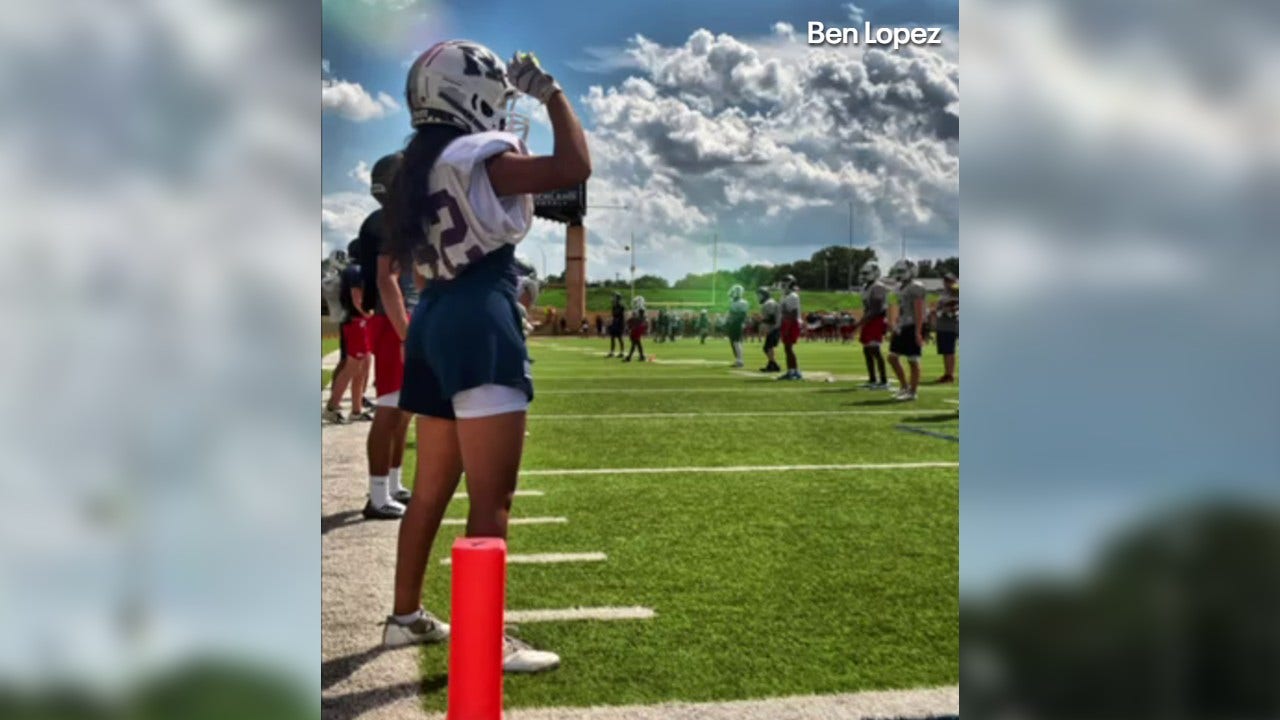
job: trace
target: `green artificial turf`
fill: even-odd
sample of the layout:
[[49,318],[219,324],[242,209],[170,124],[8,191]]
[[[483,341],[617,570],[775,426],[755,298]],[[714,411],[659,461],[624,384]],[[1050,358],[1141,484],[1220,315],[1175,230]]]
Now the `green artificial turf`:
[[[649,621],[530,623],[518,628],[523,639],[562,655],[562,667],[548,674],[505,679],[507,707],[558,706],[715,700],[944,685],[958,683],[958,468],[815,470],[528,476],[520,488],[542,490],[545,496],[516,498],[512,516],[565,516],[569,523],[511,527],[509,552],[605,552],[607,562],[508,567],[508,607],[514,610],[613,605],[652,607],[658,614]],[[803,343],[797,347],[802,371],[836,373],[838,382],[776,382],[759,373],[734,373],[727,342],[647,344],[659,362],[627,364],[603,357],[608,341],[553,338],[531,342],[537,396],[531,408],[523,469],[761,466],[959,461],[959,444],[897,429],[904,424],[958,437],[957,387],[925,385],[916,403],[892,404],[886,392],[856,389],[865,372],[858,345]],[[437,539],[427,581],[425,606],[443,617],[449,616],[449,569],[438,564],[462,529],[446,525]],[[447,649],[442,645],[422,649],[421,664],[429,709],[444,709]],[[941,361],[930,346],[924,362],[926,381],[941,375]],[[689,417],[559,418],[555,416],[680,413]],[[748,344],[749,369],[761,362],[760,344]],[[449,517],[466,517],[465,499],[450,506]],[[413,467],[412,444],[404,465]]]

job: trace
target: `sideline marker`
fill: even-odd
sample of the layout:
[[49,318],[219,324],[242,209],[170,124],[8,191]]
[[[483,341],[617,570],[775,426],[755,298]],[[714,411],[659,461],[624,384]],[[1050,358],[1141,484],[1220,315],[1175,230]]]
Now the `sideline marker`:
[[449,645],[447,720],[502,720],[503,676],[502,672],[505,592],[506,543],[503,539],[463,537],[455,540],[451,553],[452,563],[451,634]]

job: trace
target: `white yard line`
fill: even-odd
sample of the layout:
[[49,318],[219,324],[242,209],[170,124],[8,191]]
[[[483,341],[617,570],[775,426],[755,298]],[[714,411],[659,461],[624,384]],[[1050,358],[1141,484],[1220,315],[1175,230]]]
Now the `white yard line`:
[[[887,410],[821,410],[787,411],[733,412],[677,412],[594,414],[567,414],[553,413],[528,415],[529,420],[633,419],[662,418],[740,417],[771,417],[833,415],[909,415],[930,412],[930,409],[911,407],[911,409]],[[951,412],[944,408],[934,408],[932,412]]]
[[[548,564],[582,562],[603,562],[607,560],[606,554],[601,552],[588,552],[586,553],[553,553],[531,554],[509,554],[506,559],[508,565],[515,564]],[[451,558],[444,558],[440,560],[440,565],[451,565]]]
[[634,606],[632,607],[583,607],[560,609],[521,610],[517,611],[509,610],[505,611],[505,621],[511,623],[557,622],[591,620],[606,621],[636,620],[651,619],[655,616],[655,611],[650,608]]
[[729,466],[618,468],[539,469],[522,471],[520,476],[548,476],[658,474],[729,473],[779,471],[814,471],[955,468],[959,466],[959,462],[930,461],[926,462],[839,464]]
[[[568,523],[568,519],[564,517],[529,517],[525,518],[508,518],[508,526],[523,525],[560,524]],[[465,526],[467,521],[465,518],[447,518],[441,521],[443,525],[454,526]]]

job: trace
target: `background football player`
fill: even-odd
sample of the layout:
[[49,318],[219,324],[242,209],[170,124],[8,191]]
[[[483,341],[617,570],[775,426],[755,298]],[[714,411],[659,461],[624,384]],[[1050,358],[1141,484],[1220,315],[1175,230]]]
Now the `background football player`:
[[698,317],[696,327],[698,335],[700,339],[700,343],[705,345],[706,338],[710,332],[710,321],[707,309],[702,309]]
[[742,368],[744,363],[742,339],[743,335],[743,330],[749,310],[749,306],[743,296],[745,291],[741,285],[735,285],[730,288],[729,294],[730,302],[726,323],[726,330],[735,360],[733,364],[733,368]]
[[614,353],[615,341],[616,343],[618,356],[622,356],[624,348],[623,335],[626,311],[620,292],[614,292],[611,307],[611,319],[608,329],[610,340],[610,349],[607,357],[612,357]]
[[[413,499],[400,526],[393,612],[384,630],[384,646],[432,642],[446,639],[450,630],[420,607],[427,558],[446,509],[465,470],[469,508],[466,533],[471,537],[505,537],[523,451],[527,410],[533,394],[526,343],[518,323],[514,245],[525,237],[533,220],[533,193],[578,185],[592,173],[584,132],[563,90],[531,54],[516,54],[507,68],[490,49],[468,41],[446,41],[428,49],[410,66],[406,94],[414,129],[387,208],[393,256],[410,260],[428,284],[406,335],[404,384],[399,407],[416,415],[419,457]],[[522,138],[506,131],[509,109],[521,92],[545,106],[553,134],[554,150],[551,156],[530,156]],[[511,636],[504,637],[504,671],[535,672],[559,666],[558,655],[533,649]]]
[[802,376],[798,368],[798,362],[793,347],[800,338],[802,321],[800,301],[797,282],[793,275],[787,274],[780,283],[785,295],[781,303],[781,312],[780,339],[783,345],[786,358],[787,368],[786,372],[777,379],[781,380],[801,380]]
[[628,321],[630,345],[627,355],[623,358],[623,362],[630,362],[634,353],[638,350],[641,362],[645,361],[644,349],[642,340],[647,330],[647,324],[645,306],[645,299],[641,296],[636,296],[632,302],[632,314]]
[[[890,277],[898,283],[899,311],[895,330],[890,345],[889,361],[900,384],[900,390],[893,398],[902,401],[916,400],[920,377],[920,359],[924,342],[924,328],[926,297],[927,293],[923,285],[915,279],[916,267],[914,262],[905,258],[896,262],[890,272]],[[910,377],[905,376],[900,357],[906,357],[910,366]]]
[[863,309],[861,317],[854,323],[854,327],[859,329],[859,340],[862,346],[869,378],[864,387],[872,389],[888,389],[885,361],[880,347],[887,329],[887,314],[889,289],[882,280],[880,266],[874,261],[867,261],[860,270],[859,279],[863,286],[861,297]]
[[760,331],[764,338],[763,351],[767,359],[767,365],[761,368],[759,372],[776,372],[781,369],[776,362],[776,348],[779,342],[781,314],[779,303],[771,297],[771,291],[766,287],[762,286],[756,290],[761,309]]
[[[371,420],[372,416],[364,406],[363,392],[367,381],[371,362],[371,349],[366,319],[371,315],[364,303],[363,290],[361,283],[361,270],[358,264],[347,262],[339,277],[339,291],[337,300],[341,313],[342,321],[339,327],[342,358],[333,373],[330,398],[326,406],[326,418],[335,423],[341,424],[346,420],[340,411],[340,400],[349,387],[351,395],[351,420]],[[358,240],[354,240],[348,245],[347,257],[358,257]]]
[[402,484],[401,472],[407,429],[412,416],[398,409],[403,373],[403,339],[407,331],[409,306],[417,300],[417,287],[412,268],[393,257],[389,252],[383,207],[388,202],[388,192],[403,160],[398,152],[379,159],[371,169],[371,193],[381,206],[367,217],[361,227],[358,240],[365,304],[373,309],[368,321],[368,332],[374,357],[375,412],[366,443],[369,477],[369,498],[362,515],[369,519],[399,519],[411,494]]
[[933,324],[936,332],[937,353],[943,357],[944,373],[936,382],[941,383],[951,383],[955,381],[955,352],[958,339],[958,278],[949,272],[943,275],[943,288],[933,313]]

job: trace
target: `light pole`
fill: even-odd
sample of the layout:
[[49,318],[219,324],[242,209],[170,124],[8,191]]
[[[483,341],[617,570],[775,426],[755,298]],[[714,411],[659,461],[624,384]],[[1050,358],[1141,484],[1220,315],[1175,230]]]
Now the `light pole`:
[[631,300],[634,300],[635,294],[635,273],[636,269],[635,248],[634,232],[631,232],[630,239],[630,243],[626,249],[630,251],[631,255],[630,272],[630,290]]
[[716,289],[718,270],[718,233],[713,234],[713,265],[711,297],[710,302],[713,306],[716,302]]
[[849,258],[848,281],[848,288],[851,293],[854,288],[854,264],[855,258],[853,232],[853,212],[854,204],[852,199],[849,199]]
[[545,281],[547,277],[547,264],[546,260],[545,249],[539,244],[539,251],[541,256],[542,262],[542,280]]
[[824,274],[824,292],[829,292],[829,272],[828,268],[829,262],[829,252],[823,252]]

